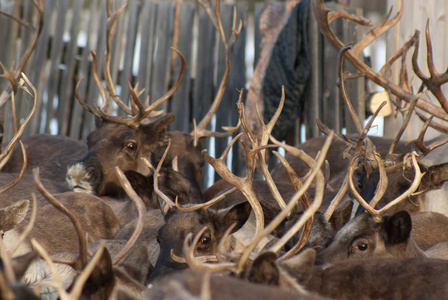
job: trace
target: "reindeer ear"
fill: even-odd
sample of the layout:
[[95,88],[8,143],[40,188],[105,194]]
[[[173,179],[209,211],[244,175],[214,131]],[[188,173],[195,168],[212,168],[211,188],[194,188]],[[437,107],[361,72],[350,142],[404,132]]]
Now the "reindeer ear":
[[114,282],[113,270],[113,266],[111,258],[107,248],[104,248],[103,254],[85,284],[83,290],[82,294],[89,299],[99,298],[104,299],[108,299],[113,288]]
[[272,252],[264,252],[259,255],[254,261],[249,271],[248,278],[249,282],[261,283],[271,285],[279,285],[280,272],[276,263],[277,255]]
[[412,229],[412,223],[410,215],[407,211],[400,211],[390,217],[385,217],[383,226],[382,230],[386,237],[386,243],[391,244],[397,244],[402,243],[408,240]]
[[140,244],[142,245],[137,245],[133,247],[129,254],[124,258],[122,262],[120,262],[119,267],[123,268],[128,275],[132,278],[139,282],[139,283],[144,284],[148,276],[152,273],[153,267],[150,261],[148,251],[148,246],[144,244]]
[[419,164],[420,167],[422,171],[425,170],[426,172],[422,179],[421,184],[422,182],[422,189],[427,189],[432,190],[441,188],[444,182],[448,181],[448,163],[443,163],[438,165],[434,165],[428,168]]
[[158,144],[158,142],[164,140],[167,126],[175,120],[175,116],[173,113],[169,113],[165,115],[148,124],[141,124],[140,127],[145,133],[148,137],[148,139],[152,140],[152,144],[154,145],[154,149]]
[[231,207],[217,211],[212,213],[212,217],[217,224],[217,228],[221,228],[225,231],[228,228],[234,223],[238,224],[234,228],[232,233],[240,229],[248,219],[251,212],[251,208],[250,203],[246,201],[235,205]]
[[353,205],[353,203],[351,200],[347,200],[339,206],[336,209],[330,218],[329,222],[330,222],[335,232],[339,231],[350,219]]
[[280,262],[280,266],[287,271],[287,273],[297,280],[298,283],[301,284],[306,283],[310,278],[312,274],[312,270],[315,263],[316,257],[316,249],[308,248],[300,253],[290,258]]
[[8,231],[12,229],[22,222],[25,217],[28,210],[30,201],[28,200],[22,200],[14,203],[7,207],[0,210],[0,229],[4,231],[4,232]]

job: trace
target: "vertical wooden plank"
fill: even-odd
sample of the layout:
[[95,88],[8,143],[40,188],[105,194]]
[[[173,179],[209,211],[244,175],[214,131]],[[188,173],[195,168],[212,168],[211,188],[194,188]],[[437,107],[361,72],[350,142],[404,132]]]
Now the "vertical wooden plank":
[[141,24],[140,33],[139,33],[141,41],[139,69],[137,77],[137,82],[139,82],[141,86],[145,88],[145,91],[142,96],[145,100],[149,94],[150,79],[152,63],[153,44],[155,17],[155,5],[153,1],[144,1],[142,4],[142,10],[140,20]]
[[[366,99],[365,92],[365,77],[361,77],[356,79],[352,80],[345,81],[348,96],[357,115],[362,125],[365,119],[365,103]],[[356,44],[358,40],[362,39],[362,33],[360,29],[358,31],[359,25],[353,22],[346,22],[344,29],[344,43],[351,43]],[[345,115],[345,126],[347,134],[352,133],[358,133],[356,126],[348,112],[346,107],[344,107]],[[344,70],[346,70],[353,74],[358,72],[356,68],[346,60],[344,62]],[[362,16],[362,9],[352,9],[347,11],[352,15]],[[361,52],[359,59],[363,60],[363,55]]]
[[[84,80],[80,86],[79,90],[79,94],[82,99],[86,101],[90,72],[91,72],[90,65],[90,59],[91,55],[90,53],[91,45],[94,44],[92,31],[97,27],[97,18],[98,6],[98,2],[92,1],[89,8],[89,13],[86,22],[86,26],[82,29],[87,38],[85,46],[81,51],[81,55],[79,65],[76,72],[78,81],[84,77]],[[85,112],[81,105],[76,101],[73,107],[70,127],[70,137],[77,139],[83,139],[82,132],[87,132],[82,128],[86,126],[83,121],[85,116],[90,113]]]
[[[17,55],[20,44],[19,34],[20,29],[23,33],[23,28],[16,22],[2,15],[0,17],[0,32],[1,40],[5,42],[0,45],[0,60],[5,66],[7,68],[11,70],[14,62],[16,62],[20,59]],[[2,106],[0,111],[4,125],[3,141],[9,141],[13,135],[13,131],[11,111],[11,101],[8,101]],[[19,2],[10,1],[1,5],[1,10],[15,16],[20,16],[21,12],[21,3]],[[9,86],[9,81],[1,78],[0,83],[1,92]],[[22,32],[22,45],[25,43]],[[17,111],[21,111],[19,105]],[[26,76],[29,76],[28,72]]]
[[[226,65],[225,59],[226,57],[226,50],[219,34],[217,35],[218,43],[218,58],[216,66],[217,78],[214,84],[214,97],[216,96],[225,71]],[[216,114],[216,120],[215,131],[220,131],[222,126],[231,125],[226,123],[229,121],[227,115],[229,112],[225,103],[229,101],[230,80],[231,76],[230,75],[223,98]],[[222,3],[220,8],[222,24],[227,41],[231,34],[233,6],[223,3]],[[214,146],[216,155],[217,157],[221,155],[227,145],[227,138],[215,138]],[[215,182],[222,178],[215,171],[214,180]],[[227,158],[227,162],[229,162],[229,155]],[[233,148],[238,148],[236,144]]]
[[[126,44],[127,39],[126,34],[128,26],[129,12],[129,5],[120,15],[116,21],[115,30],[115,35],[112,41],[111,46],[111,60],[109,68],[110,72],[111,79],[114,84],[116,90],[121,100],[122,96],[122,92],[123,88],[128,91],[127,81],[124,87],[120,86],[120,79],[121,65],[122,59],[125,59],[124,55]],[[124,0],[117,0],[115,3],[115,10],[118,11],[121,7],[127,3],[130,4]],[[111,114],[121,115],[125,115],[125,112],[121,111],[117,106],[116,111],[111,110]],[[100,78],[104,79],[104,73],[102,69]],[[126,99],[122,100],[126,103]],[[106,32],[104,36],[106,39]]]
[[[207,14],[201,5],[199,6],[198,11],[199,24],[197,44],[196,63],[196,72],[195,76],[194,89],[192,113],[194,119],[199,123],[205,115],[209,109],[213,98],[213,85],[215,57],[214,58],[216,36],[215,29]],[[202,186],[206,187],[209,180],[209,173],[210,166],[206,165],[203,170]],[[205,142],[205,148],[209,149],[210,138]]]
[[[236,108],[236,103],[238,99],[240,90],[244,89],[245,85],[245,52],[246,28],[243,27],[239,37],[233,47],[231,57],[231,70],[225,93],[224,93],[222,101],[216,115],[216,131],[222,131],[222,126],[235,126],[238,121],[238,114]],[[233,5],[223,5],[221,9],[224,30],[228,41],[231,34],[231,30],[233,19]],[[216,88],[218,90],[225,68],[225,61],[226,51],[220,41],[218,67],[218,80]],[[241,19],[243,25],[247,20],[247,6],[240,2],[237,6],[237,25]],[[215,140],[215,152],[219,155],[224,151],[229,141],[223,138]],[[239,167],[241,164],[238,159],[238,147],[236,144],[232,150],[232,156],[235,163],[231,163],[232,167]],[[219,178],[216,174],[214,178]]]
[[77,62],[76,54],[77,48],[77,41],[81,19],[81,11],[85,0],[80,0],[78,1],[73,1],[72,12],[72,20],[69,32],[70,36],[70,40],[68,43],[63,59],[64,68],[61,75],[61,86],[59,92],[59,104],[58,109],[59,125],[58,134],[63,135],[69,135],[69,128],[71,117],[72,117],[70,113],[72,110],[74,105],[78,105],[73,92],[74,88],[73,83],[73,79],[75,75],[75,66]]
[[[323,69],[323,90],[324,88],[323,97],[323,123],[336,132],[340,132],[343,125],[342,110],[344,105],[341,101],[339,89],[337,85],[338,76],[337,71],[337,63],[338,51],[329,41],[324,38],[322,42],[323,52],[323,62],[324,60]],[[344,19],[338,19],[331,23],[331,27],[335,34],[339,37],[343,35],[343,27]],[[334,3],[328,3],[327,6],[335,11],[342,9],[342,6]]]
[[[171,51],[170,47],[172,43],[173,30],[174,6],[173,2],[159,2],[157,5],[157,17],[155,31],[156,45],[155,56],[154,54],[155,59],[153,63],[152,72],[150,97],[152,102],[154,102],[167,92],[167,82],[169,71],[169,64],[171,56]],[[165,103],[158,107],[161,109],[167,109],[168,105]]]
[[198,44],[196,56],[196,61],[197,61],[194,87],[193,108],[193,116],[198,123],[203,118],[210,107],[211,101],[213,98],[213,81],[215,38],[215,30],[207,14],[203,8],[200,5],[198,14],[199,19]]
[[[25,130],[23,136],[26,137],[32,134],[37,133],[42,129],[41,124],[43,111],[44,93],[44,85],[46,73],[45,70],[48,57],[48,49],[51,33],[51,22],[53,17],[54,9],[56,6],[56,0],[50,0],[45,3],[44,26],[33,56],[29,62],[32,67],[28,77],[38,90],[39,107],[35,115]],[[20,108],[20,115],[22,116],[28,114],[32,107],[28,107],[28,109],[24,108]]]
[[[169,111],[175,113],[176,117],[175,121],[169,126],[169,130],[177,130],[186,132],[190,131],[190,126],[191,121],[190,114],[191,108],[190,110],[189,95],[190,91],[192,46],[193,37],[194,7],[191,3],[185,2],[180,2],[179,21],[179,27],[178,50],[186,57],[186,69],[184,78],[181,85],[170,101],[169,106]],[[179,58],[176,58],[176,65],[175,70],[170,79],[172,85],[174,84],[178,77],[180,70],[181,63]]]
[[59,0],[57,3],[55,26],[55,31],[52,40],[52,46],[50,50],[50,59],[48,63],[49,74],[46,78],[44,86],[47,96],[47,102],[43,103],[42,107],[46,112],[46,117],[44,121],[44,133],[50,133],[50,125],[53,119],[56,119],[56,106],[59,105],[57,91],[59,85],[60,71],[60,66],[63,48],[63,35],[65,28],[65,20],[69,5],[69,0]]
[[[106,36],[107,14],[106,1],[101,2],[99,15],[100,15],[97,34],[97,39],[95,48],[98,60],[98,68],[97,72],[100,78],[103,71],[105,51],[104,50],[106,46]],[[98,104],[98,99],[99,95],[98,88],[95,83],[93,76],[89,75],[88,88],[86,102],[90,105],[94,104],[92,103]],[[88,112],[84,112],[83,125],[81,133],[81,139],[86,139],[88,135],[94,127],[94,116]]]
[[[139,14],[137,1],[133,0],[128,2],[128,19],[126,35],[121,37],[120,41],[123,42],[125,41],[125,45],[123,61],[124,61],[119,83],[121,86],[121,100],[128,104],[129,93],[128,82],[133,82],[132,77],[133,77],[132,70],[133,63],[134,59],[134,52]],[[142,87],[140,85],[140,90]]]
[[256,3],[255,6],[254,17],[255,21],[255,25],[254,31],[255,35],[254,36],[255,40],[254,45],[255,52],[254,63],[254,69],[258,61],[260,54],[261,35],[260,32],[260,18],[263,12],[266,8],[266,4],[262,3]]
[[322,95],[322,37],[316,21],[312,14],[311,8],[309,5],[308,22],[308,38],[309,36],[308,50],[311,68],[311,74],[309,83],[304,96],[306,98],[304,107],[305,113],[306,139],[308,139],[319,136],[319,131],[316,125],[316,119],[320,118],[321,103]]

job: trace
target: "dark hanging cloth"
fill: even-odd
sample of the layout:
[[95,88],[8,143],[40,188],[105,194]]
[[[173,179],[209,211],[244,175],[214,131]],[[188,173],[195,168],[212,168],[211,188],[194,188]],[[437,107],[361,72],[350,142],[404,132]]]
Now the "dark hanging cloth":
[[306,20],[309,9],[309,0],[291,3],[272,3],[263,13],[260,20],[260,29],[262,37],[260,56],[254,73],[254,77],[246,101],[246,110],[248,117],[248,122],[255,135],[262,133],[256,115],[255,102],[266,123],[271,119],[277,109],[281,99],[282,84],[285,86],[285,104],[280,117],[273,130],[272,134],[276,139],[283,140],[293,126],[303,107],[303,95],[310,76],[310,66],[306,49]]

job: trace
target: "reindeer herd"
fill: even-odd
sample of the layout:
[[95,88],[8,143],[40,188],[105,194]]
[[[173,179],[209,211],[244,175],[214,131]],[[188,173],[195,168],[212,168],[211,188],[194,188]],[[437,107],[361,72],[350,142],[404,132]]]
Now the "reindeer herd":
[[[424,77],[417,65],[418,33],[384,66],[385,70],[414,47],[413,70],[423,81],[420,93],[414,96],[405,83],[395,84],[356,58],[359,52],[400,20],[403,2],[396,17],[385,20],[350,50],[334,34],[329,25],[336,18],[346,18],[365,26],[367,20],[328,9],[321,0],[312,0],[312,8],[323,34],[339,49],[339,84],[346,105],[358,129],[358,134],[342,136],[317,121],[324,135],[293,147],[277,141],[270,134],[283,108],[284,92],[277,112],[267,124],[259,114],[262,131],[258,137],[249,128],[241,95],[237,102],[240,123],[223,134],[207,131],[208,124],[218,109],[230,72],[230,52],[243,26],[234,19],[231,37],[227,40],[223,33],[218,0],[214,10],[211,4],[200,0],[225,44],[227,66],[211,110],[191,133],[166,131],[176,116],[156,110],[174,94],[182,81],[185,70],[185,57],[175,49],[182,66],[176,82],[159,100],[141,102],[139,87],[130,85],[130,106],[118,96],[108,68],[116,22],[126,5],[114,12],[108,4],[107,45],[103,76],[106,86],[97,74],[97,54],[92,50],[93,74],[103,102],[103,106],[90,105],[76,93],[80,106],[96,116],[96,128],[84,142],[60,136],[36,135],[21,140],[21,134],[36,110],[34,108],[20,126],[15,125],[15,135],[1,153],[0,226],[0,291],[2,299],[371,299],[442,299],[448,296],[448,212],[437,209],[437,201],[447,201],[425,196],[448,180],[447,165],[435,150],[447,141],[443,138],[424,142],[425,131],[429,125],[446,133],[445,127],[428,118],[418,140],[410,142],[369,136],[370,123],[364,127],[354,113],[345,91],[345,81],[356,77],[342,72],[345,57],[365,76],[388,89],[392,95],[408,103],[408,114],[434,111],[434,105],[418,97],[427,88],[437,99],[443,109],[447,103],[440,88],[447,74],[434,73],[432,60],[428,59],[432,77]],[[33,43],[16,70],[9,71],[2,63],[3,75],[11,84],[0,96],[3,101],[14,101],[14,96],[20,91],[33,98],[35,108],[38,102],[36,89],[21,70],[28,59],[43,26],[43,3],[34,1],[41,18]],[[228,153],[237,142],[242,147],[246,164],[245,174],[233,174],[226,164]],[[219,158],[207,154],[204,141],[209,136],[233,138]],[[201,185],[202,169],[207,162],[223,178],[207,189]],[[269,171],[266,164],[267,149],[282,147],[286,152],[285,157],[273,150],[280,163]],[[113,116],[111,105],[119,107],[128,116]],[[436,117],[448,121],[448,110],[438,110]],[[428,29],[425,44],[432,49]],[[263,179],[254,179],[257,170],[263,175]]]

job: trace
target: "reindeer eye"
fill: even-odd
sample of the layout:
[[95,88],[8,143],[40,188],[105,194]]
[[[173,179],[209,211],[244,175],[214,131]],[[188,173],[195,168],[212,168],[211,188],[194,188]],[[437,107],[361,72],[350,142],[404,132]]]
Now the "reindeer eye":
[[358,187],[361,191],[363,189],[363,185],[362,181],[359,180],[358,183]]
[[126,146],[126,148],[133,151],[136,150],[137,147],[137,143],[133,142],[128,142]]
[[365,251],[368,250],[369,247],[367,243],[361,242],[357,244],[357,249],[361,251]]
[[208,237],[203,237],[199,240],[198,244],[203,245],[208,245],[211,241],[212,240]]

